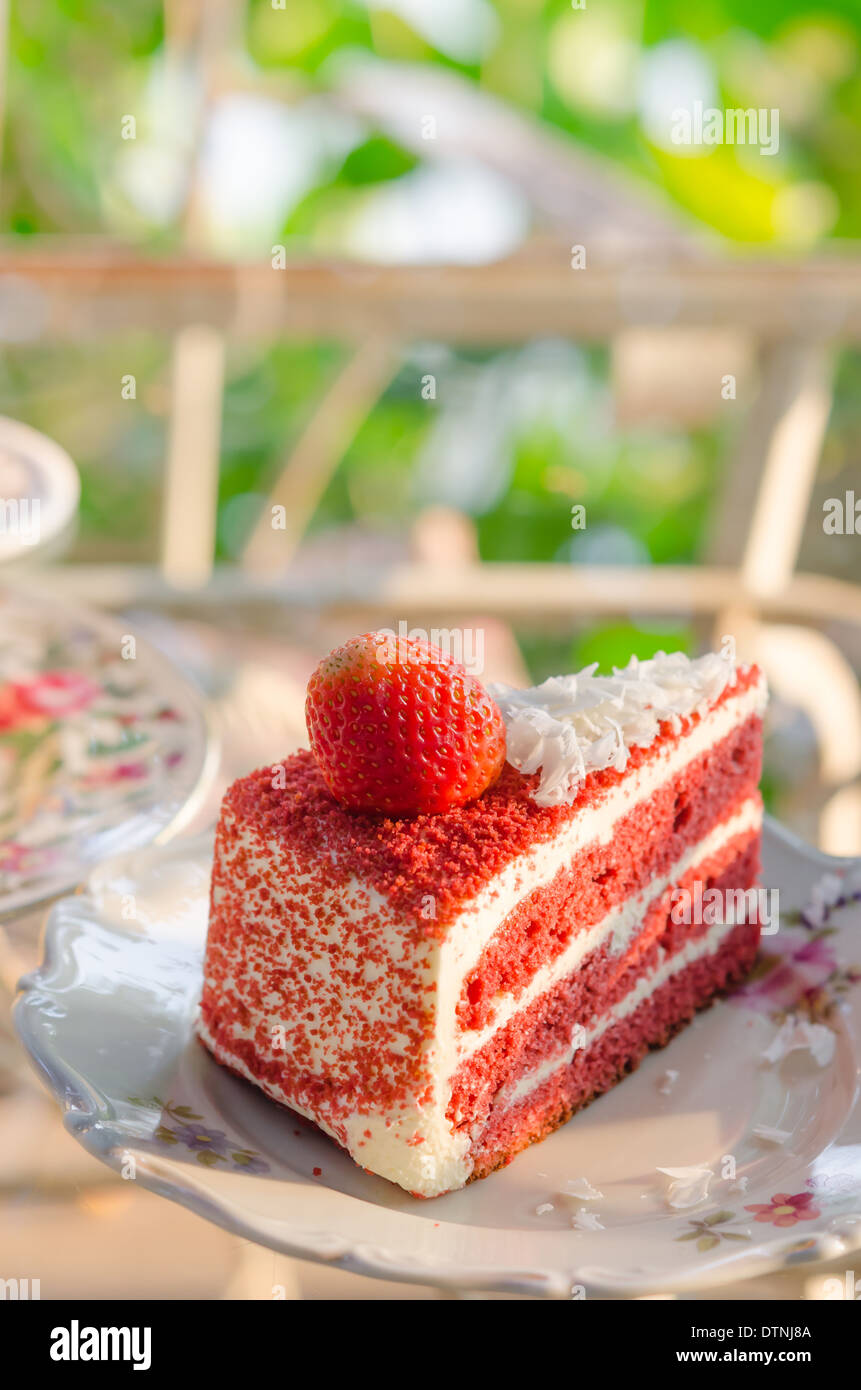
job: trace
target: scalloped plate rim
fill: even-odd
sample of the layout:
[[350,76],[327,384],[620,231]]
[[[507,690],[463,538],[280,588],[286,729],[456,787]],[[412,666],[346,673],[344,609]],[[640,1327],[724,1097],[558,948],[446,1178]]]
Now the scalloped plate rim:
[[[504,1292],[560,1299],[570,1297],[572,1285],[588,1280],[590,1297],[633,1297],[717,1289],[728,1283],[804,1265],[811,1273],[824,1261],[861,1251],[861,1188],[856,1211],[827,1216],[802,1231],[810,1245],[800,1258],[796,1249],[782,1249],[790,1236],[774,1227],[752,1247],[672,1274],[625,1273],[593,1263],[585,1265],[573,1258],[562,1268],[466,1264],[451,1257],[440,1259],[398,1253],[364,1240],[352,1240],[328,1230],[293,1229],[288,1237],[278,1234],[223,1193],[217,1198],[201,1190],[187,1175],[196,1170],[139,1148],[136,1179],[154,1193],[176,1202],[227,1231],[289,1256],[324,1263],[361,1275],[414,1284],[424,1284],[456,1295],[458,1291]],[[88,898],[80,894],[56,902],[46,923],[43,960],[37,968],[21,978],[14,1010],[15,1027],[27,1054],[61,1108],[65,1128],[91,1154],[116,1172],[120,1171],[124,1157],[135,1148],[109,1133],[111,1102],[60,1055],[43,1051],[29,1019],[56,959],[57,934],[65,924],[64,907],[83,910]],[[812,847],[770,817],[766,818],[769,833],[795,854],[824,871],[861,865],[861,858],[832,856]],[[150,855],[159,851],[156,845],[135,852]],[[475,1229],[446,1222],[451,1231]],[[193,843],[174,840],[173,849]],[[326,1187],[329,1194],[356,1199]]]

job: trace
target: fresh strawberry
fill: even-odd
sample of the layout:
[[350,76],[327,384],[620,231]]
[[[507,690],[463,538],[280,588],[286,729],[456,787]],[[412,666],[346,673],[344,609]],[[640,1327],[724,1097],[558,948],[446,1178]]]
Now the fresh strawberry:
[[427,642],[371,632],[351,640],[324,657],[309,681],[306,703],[306,722],[312,749],[328,787],[343,804],[357,810],[384,812],[394,816],[439,811],[477,799],[497,778],[505,759],[505,729],[501,713],[480,682],[465,671],[464,667]]

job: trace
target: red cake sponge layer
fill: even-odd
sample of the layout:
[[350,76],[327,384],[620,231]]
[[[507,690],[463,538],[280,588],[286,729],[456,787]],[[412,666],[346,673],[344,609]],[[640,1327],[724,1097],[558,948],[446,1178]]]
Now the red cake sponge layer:
[[719,995],[742,981],[751,968],[757,950],[758,931],[745,923],[731,930],[716,952],[691,963],[644,1000],[630,1015],[619,1020],[568,1063],[561,1066],[518,1103],[493,1110],[473,1147],[473,1179],[482,1177],[507,1164],[528,1145],[542,1139],[640,1065],[649,1050],[666,1045],[679,1030]]
[[[667,890],[651,907],[626,953],[613,956],[604,945],[590,954],[574,972],[517,1013],[460,1066],[454,1078],[448,1114],[455,1126],[484,1124],[499,1096],[552,1055],[563,1051],[577,1025],[587,1029],[620,1004],[633,988],[668,959],[710,930],[712,922],[678,923],[672,919],[672,890]],[[691,888],[695,880],[724,894],[730,888],[745,889],[755,884],[759,870],[760,833],[756,830],[729,842],[718,854],[692,868],[678,886]],[[755,922],[744,924],[745,939],[755,951],[760,929]]]

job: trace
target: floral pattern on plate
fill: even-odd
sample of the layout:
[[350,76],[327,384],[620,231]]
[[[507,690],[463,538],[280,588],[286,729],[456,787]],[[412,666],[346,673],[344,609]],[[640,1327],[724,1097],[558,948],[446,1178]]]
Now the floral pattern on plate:
[[111,620],[14,589],[0,592],[0,915],[23,910],[76,884],[86,866],[119,849],[140,846],[152,840],[180,814],[201,776],[206,757],[206,731],[199,703],[192,690],[159,652]]
[[689,1220],[690,1229],[677,1236],[676,1241],[696,1241],[696,1248],[701,1253],[705,1253],[719,1246],[722,1240],[735,1241],[747,1241],[751,1239],[749,1232],[727,1229],[727,1223],[740,1220],[731,1209],[720,1209],[707,1215]]
[[853,867],[843,872],[828,872],[814,882],[805,908],[787,915],[776,935],[763,938],[757,961],[747,982],[734,996],[735,1002],[770,1014],[779,1023],[792,1014],[803,1016],[813,1023],[829,1024],[844,1001],[847,991],[861,980],[861,964],[839,964],[835,951],[834,939],[838,930],[831,920],[839,910],[861,902],[861,870]]
[[154,1141],[163,1146],[182,1146],[195,1156],[197,1162],[205,1166],[221,1164],[239,1171],[258,1174],[269,1172],[269,1166],[256,1151],[229,1139],[225,1131],[208,1127],[203,1124],[203,1116],[193,1111],[188,1105],[161,1101],[157,1096],[148,1100],[129,1096],[129,1103],[143,1109],[154,1107],[161,1111],[161,1119],[153,1133]]

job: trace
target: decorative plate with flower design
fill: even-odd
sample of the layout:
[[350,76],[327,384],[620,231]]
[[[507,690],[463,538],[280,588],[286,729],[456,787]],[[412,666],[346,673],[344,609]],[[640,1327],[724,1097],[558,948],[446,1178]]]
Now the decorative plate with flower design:
[[802,1262],[861,1257],[861,1110],[857,1082],[861,1051],[861,861],[830,860],[769,823],[764,834],[764,886],[780,890],[780,929],[764,938],[759,964],[745,988],[703,1013],[666,1048],[651,1055],[633,1075],[502,1171],[447,1197],[421,1202],[358,1167],[322,1133],[218,1066],[192,1037],[200,986],[211,846],[205,837],[120,857],[91,874],[87,894],[62,900],[51,911],[44,964],[23,982],[15,1017],[21,1038],[62,1105],[68,1129],[96,1156],[131,1178],[250,1240],[302,1258],[325,1260],[362,1274],[456,1289],[501,1290],[557,1298],[648,1294],[708,1288]]
[[34,591],[0,589],[0,918],[23,911],[76,886],[91,865],[117,850],[145,845],[180,820],[203,776],[207,754],[207,733],[199,698],[167,660],[127,627],[94,613],[65,607]]

